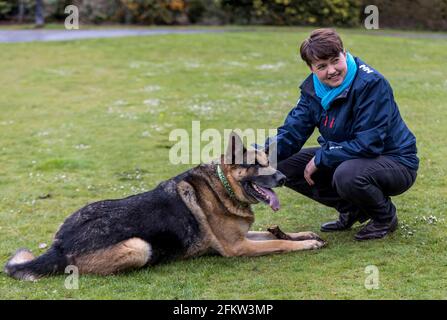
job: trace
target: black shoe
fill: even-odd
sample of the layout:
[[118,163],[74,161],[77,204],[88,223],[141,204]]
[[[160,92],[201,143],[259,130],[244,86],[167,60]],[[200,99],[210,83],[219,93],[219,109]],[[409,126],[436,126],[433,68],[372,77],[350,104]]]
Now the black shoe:
[[320,229],[323,232],[330,232],[341,231],[350,229],[353,224],[358,221],[362,223],[369,219],[365,216],[366,215],[355,213],[340,213],[339,216],[339,220],[335,221],[328,222],[323,224]]
[[393,232],[397,229],[398,224],[398,220],[396,214],[391,220],[387,221],[372,220],[362,229],[355,235],[355,239],[360,241],[362,240],[379,239]]

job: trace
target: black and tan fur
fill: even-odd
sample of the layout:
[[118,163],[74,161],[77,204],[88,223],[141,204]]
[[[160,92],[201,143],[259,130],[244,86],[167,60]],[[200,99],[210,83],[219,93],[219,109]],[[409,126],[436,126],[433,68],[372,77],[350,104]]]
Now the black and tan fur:
[[[5,272],[12,277],[24,280],[35,280],[43,276],[62,273],[69,264],[77,266],[81,274],[91,273],[105,275],[147,266],[174,259],[182,259],[212,253],[228,257],[233,256],[255,256],[276,253],[319,248],[325,244],[313,232],[289,233],[289,237],[303,241],[279,240],[269,232],[254,232],[249,230],[254,221],[254,215],[249,205],[260,201],[247,192],[247,183],[254,183],[270,188],[283,184],[285,177],[279,172],[269,166],[266,154],[258,151],[246,151],[238,135],[232,134],[228,150],[219,161],[225,175],[235,193],[235,198],[230,197],[216,173],[217,162],[200,165],[158,185],[155,189],[123,199],[101,201],[87,205],[68,217],[55,235],[54,242],[47,252],[36,258],[26,249],[18,250],[5,266]],[[242,151],[244,164],[224,164],[234,163],[235,155]],[[257,163],[250,165],[246,163],[251,159],[255,159]]]

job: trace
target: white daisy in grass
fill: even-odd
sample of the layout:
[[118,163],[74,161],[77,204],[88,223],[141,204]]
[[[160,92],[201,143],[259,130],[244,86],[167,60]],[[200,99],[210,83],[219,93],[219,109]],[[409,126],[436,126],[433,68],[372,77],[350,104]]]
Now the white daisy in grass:
[[147,86],[146,86],[141,90],[145,92],[151,92],[158,91],[162,88],[160,86],[156,85],[149,85]]
[[155,107],[160,105],[160,100],[158,99],[147,99],[142,102],[145,104],[145,105]]

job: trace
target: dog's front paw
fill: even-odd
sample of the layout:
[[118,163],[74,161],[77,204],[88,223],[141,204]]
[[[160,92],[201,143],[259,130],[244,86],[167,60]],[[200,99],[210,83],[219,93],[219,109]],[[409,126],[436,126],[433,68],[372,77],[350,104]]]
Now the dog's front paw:
[[307,231],[309,232],[304,232],[300,233],[302,238],[305,238],[309,240],[319,240],[321,239],[318,234],[314,233],[315,232]]
[[309,250],[319,249],[326,245],[326,242],[322,240],[305,240],[299,242],[304,245],[304,249]]
[[320,236],[314,232],[308,231],[309,232],[291,233],[290,236],[291,240],[297,241],[308,240],[316,240],[324,242],[324,240],[320,238]]
[[325,246],[328,243],[317,234],[313,232],[309,232],[309,239],[316,240],[324,243]]

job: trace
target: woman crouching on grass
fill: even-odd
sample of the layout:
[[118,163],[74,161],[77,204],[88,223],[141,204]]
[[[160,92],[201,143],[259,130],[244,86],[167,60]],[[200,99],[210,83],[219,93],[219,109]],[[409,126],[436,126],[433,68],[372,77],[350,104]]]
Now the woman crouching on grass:
[[[312,72],[300,86],[301,96],[296,106],[290,112],[275,138],[277,150],[278,168],[287,178],[286,186],[318,202],[336,209],[339,213],[339,219],[322,225],[321,230],[326,232],[347,230],[357,221],[362,223],[371,220],[354,237],[358,240],[364,240],[381,238],[396,230],[398,222],[395,207],[389,197],[401,194],[410,188],[415,181],[419,162],[417,155],[416,139],[401,117],[389,83],[383,76],[370,66],[344,49],[341,37],[332,29],[317,29],[301,44],[300,53]],[[321,135],[318,139],[320,147],[301,149],[304,144],[312,134],[316,126]]]

